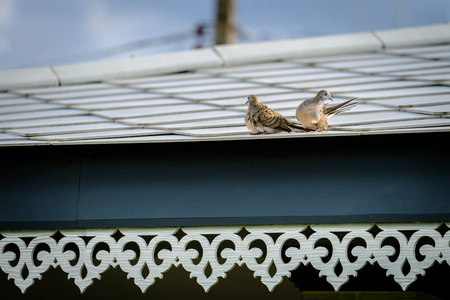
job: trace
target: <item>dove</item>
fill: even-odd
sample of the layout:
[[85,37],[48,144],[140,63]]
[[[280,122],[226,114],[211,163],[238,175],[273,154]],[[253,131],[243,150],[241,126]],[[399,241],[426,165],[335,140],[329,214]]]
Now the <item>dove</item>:
[[310,98],[303,101],[298,107],[296,111],[296,117],[299,122],[308,130],[314,130],[319,132],[328,129],[328,119],[335,115],[348,110],[354,107],[357,103],[353,101],[357,98],[355,98],[334,106],[328,107],[327,106],[326,100],[334,101],[333,100],[330,93],[326,90],[320,90],[314,98]]
[[304,130],[305,128],[301,126],[294,124],[286,119],[283,115],[265,105],[259,104],[257,96],[253,95],[249,95],[246,103],[248,106],[247,112],[245,118],[245,123],[248,129],[254,134],[264,134],[275,133],[284,131],[291,132],[293,128]]

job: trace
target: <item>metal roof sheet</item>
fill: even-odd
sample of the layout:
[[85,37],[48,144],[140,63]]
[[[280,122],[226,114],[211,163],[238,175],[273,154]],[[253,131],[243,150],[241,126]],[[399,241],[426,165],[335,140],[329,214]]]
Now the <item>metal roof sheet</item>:
[[[106,61],[36,69],[0,71],[0,146],[68,144],[104,144],[288,138],[381,134],[394,134],[450,131],[450,24],[368,33],[331,36],[284,41],[220,46],[212,48],[124,60]],[[303,99],[314,96],[317,90],[326,88],[332,93],[337,103],[349,98],[358,98],[359,104],[351,110],[329,120],[331,130],[321,133],[284,133],[253,137],[244,125],[245,104],[248,94],[257,94],[261,102],[277,110],[295,123],[295,109]]]

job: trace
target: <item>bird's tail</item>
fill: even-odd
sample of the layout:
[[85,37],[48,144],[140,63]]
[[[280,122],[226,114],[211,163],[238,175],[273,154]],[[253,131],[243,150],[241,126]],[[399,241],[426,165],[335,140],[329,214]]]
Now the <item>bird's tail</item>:
[[304,129],[306,128],[300,125],[295,124],[289,121],[288,122],[288,126],[294,128],[302,130],[306,130]]
[[353,100],[356,100],[356,98],[352,98],[352,99],[337,105],[329,107],[326,108],[325,114],[327,118],[328,119],[335,115],[349,110],[356,106],[357,102]]

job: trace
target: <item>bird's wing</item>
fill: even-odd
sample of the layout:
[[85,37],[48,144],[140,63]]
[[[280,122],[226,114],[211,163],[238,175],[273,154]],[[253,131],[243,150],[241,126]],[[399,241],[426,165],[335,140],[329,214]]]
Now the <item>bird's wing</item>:
[[281,130],[285,131],[290,132],[292,131],[289,127],[287,123],[288,121],[279,113],[270,108],[265,105],[260,105],[260,109],[259,120],[262,125],[269,128]]
[[327,119],[328,119],[335,115],[349,110],[356,106],[357,102],[353,100],[357,99],[355,98],[353,98],[349,100],[340,104],[328,107],[324,107],[324,113]]
[[307,107],[315,103],[316,102],[314,98],[308,98],[310,99],[306,99],[298,106],[297,111],[297,113],[299,113],[305,109]]

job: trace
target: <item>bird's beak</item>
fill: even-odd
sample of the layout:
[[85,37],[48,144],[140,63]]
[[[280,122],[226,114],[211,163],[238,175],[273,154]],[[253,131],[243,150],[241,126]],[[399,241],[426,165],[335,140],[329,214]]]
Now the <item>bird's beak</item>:
[[245,104],[248,104],[248,98],[246,102]]
[[329,100],[334,101],[330,96],[329,99]]

